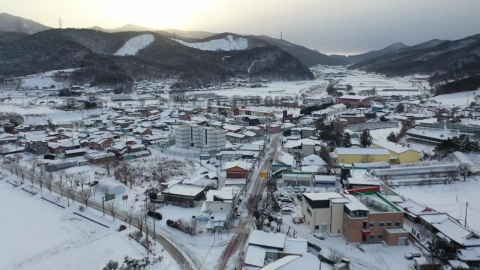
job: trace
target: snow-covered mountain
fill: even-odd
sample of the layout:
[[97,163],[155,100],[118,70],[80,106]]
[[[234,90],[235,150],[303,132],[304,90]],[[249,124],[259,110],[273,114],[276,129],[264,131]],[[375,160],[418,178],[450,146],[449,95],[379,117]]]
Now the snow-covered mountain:
[[132,55],[136,55],[138,52],[140,50],[152,43],[154,39],[153,35],[149,34],[144,34],[139,36],[132,38],[125,43],[114,55],[121,56]]
[[7,13],[0,13],[0,31],[7,32],[12,32],[28,34],[33,34],[42,31],[50,29],[51,28],[44,25],[31,20],[26,19],[21,17],[11,15]]
[[244,50],[249,48],[249,40],[245,38],[231,35],[227,35],[226,37],[218,39],[214,39],[206,41],[190,43],[179,39],[171,39],[185,46],[201,50],[210,51],[225,51],[240,50]]

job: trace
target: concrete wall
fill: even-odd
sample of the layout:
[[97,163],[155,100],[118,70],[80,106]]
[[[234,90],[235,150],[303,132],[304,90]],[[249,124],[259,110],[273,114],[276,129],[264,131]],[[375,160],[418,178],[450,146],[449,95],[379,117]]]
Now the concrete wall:
[[205,202],[206,204],[206,210],[210,212],[216,213],[217,212],[227,212],[231,211],[232,207],[232,202]]
[[342,164],[363,163],[384,162],[390,162],[390,155],[367,155],[369,156],[363,155],[338,155],[337,162],[338,164]]
[[334,204],[332,203],[330,204],[331,210],[331,225],[329,228],[329,234],[334,235],[338,235],[342,234],[343,222],[343,212],[344,204],[342,203],[338,203]]

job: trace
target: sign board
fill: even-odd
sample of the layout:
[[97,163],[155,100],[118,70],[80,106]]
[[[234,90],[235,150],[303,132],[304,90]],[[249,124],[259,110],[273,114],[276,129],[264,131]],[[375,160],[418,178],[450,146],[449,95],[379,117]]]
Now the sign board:
[[267,172],[260,172],[260,177],[267,177]]
[[115,199],[115,194],[106,194],[105,197],[105,201],[107,201]]
[[128,195],[123,195],[122,198],[122,200],[127,200],[128,199]]

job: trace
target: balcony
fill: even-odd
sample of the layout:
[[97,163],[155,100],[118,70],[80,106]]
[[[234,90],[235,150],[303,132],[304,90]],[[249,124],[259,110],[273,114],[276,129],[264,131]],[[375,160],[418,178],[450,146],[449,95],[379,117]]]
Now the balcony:
[[371,233],[369,229],[364,229],[366,228],[362,229],[361,233],[363,234],[361,235],[370,235]]

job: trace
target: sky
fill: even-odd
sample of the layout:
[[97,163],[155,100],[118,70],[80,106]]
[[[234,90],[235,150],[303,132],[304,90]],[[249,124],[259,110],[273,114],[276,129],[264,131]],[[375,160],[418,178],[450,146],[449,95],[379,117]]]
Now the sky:
[[216,33],[229,32],[244,34],[263,35],[280,38],[280,32],[285,40],[328,54],[356,54],[372,50],[377,50],[397,42],[402,42],[407,45],[413,45],[433,39],[457,39],[480,33],[480,1],[476,0],[275,0],[116,0],[1,0],[0,11],[33,20],[51,27],[58,27],[59,18],[62,18],[63,27],[82,28],[97,26],[110,29],[120,27],[129,23],[157,29],[203,30]]

